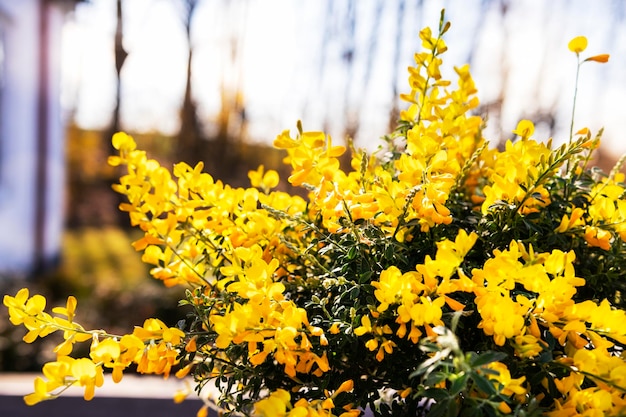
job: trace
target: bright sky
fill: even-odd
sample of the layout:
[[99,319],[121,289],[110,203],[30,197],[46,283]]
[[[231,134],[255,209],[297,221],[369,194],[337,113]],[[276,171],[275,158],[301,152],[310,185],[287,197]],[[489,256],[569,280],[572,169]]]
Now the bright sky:
[[[305,129],[321,129],[331,114],[329,129],[334,136],[339,134],[346,101],[362,111],[359,145],[366,146],[387,132],[387,113],[391,103],[395,38],[398,29],[397,6],[399,1],[355,0],[356,14],[354,68],[349,74],[341,61],[342,48],[348,43],[346,13],[349,1],[331,1],[331,13],[326,12],[327,0],[229,0],[202,1],[196,12],[193,30],[195,50],[193,81],[203,120],[211,123],[219,106],[219,83],[223,76],[227,83],[242,82],[252,139],[270,141],[283,129],[293,129],[297,120],[302,118]],[[626,152],[626,116],[623,103],[626,99],[626,33],[623,16],[625,6],[622,2],[575,0],[515,0],[504,22],[494,7],[481,10],[482,0],[447,1],[427,0],[422,14],[413,1],[407,0],[402,24],[403,36],[399,79],[400,92],[406,91],[406,69],[419,45],[417,33],[424,24],[436,28],[442,5],[453,27],[446,39],[451,50],[443,56],[447,68],[465,63],[473,50],[472,70],[482,103],[495,99],[501,90],[507,91],[501,130],[511,132],[520,118],[530,118],[537,109],[557,107],[560,133],[555,142],[565,141],[569,126],[576,62],[575,55],[567,50],[567,41],[578,34],[588,36],[589,46],[582,56],[611,53],[609,64],[588,63],[582,67],[577,108],[577,127],[588,126],[594,131],[604,126],[606,142],[615,152]],[[125,0],[125,45],[130,54],[123,70],[122,124],[125,129],[142,131],[157,130],[172,134],[178,129],[178,113],[185,82],[186,45],[177,0]],[[85,127],[103,127],[109,122],[114,98],[113,36],[115,25],[115,2],[111,0],[92,0],[79,6],[65,34],[65,55],[64,104],[75,111],[76,122]],[[226,46],[232,33],[242,33],[239,68],[232,68]],[[479,40],[468,36],[480,27],[484,29]],[[330,33],[326,49],[321,48],[326,33]],[[508,82],[502,79],[502,70],[509,70]]]

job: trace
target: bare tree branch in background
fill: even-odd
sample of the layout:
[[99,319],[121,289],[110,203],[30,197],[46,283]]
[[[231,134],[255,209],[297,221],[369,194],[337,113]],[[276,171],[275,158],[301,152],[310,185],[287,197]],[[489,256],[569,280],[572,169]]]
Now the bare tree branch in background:
[[[120,122],[121,104],[121,72],[127,57],[128,53],[124,47],[124,20],[122,0],[116,0],[116,27],[114,41],[115,67],[116,72],[115,87],[115,103],[110,127],[104,138],[105,143],[103,148],[106,154],[112,154],[116,151],[113,147],[111,139],[114,134],[121,130]],[[122,195],[113,195],[109,198],[96,204],[91,204],[91,210],[96,210],[96,217],[98,210],[102,210],[103,207],[107,207],[106,211],[110,213],[115,213],[114,218],[114,222],[124,225],[128,218],[115,208],[123,201]],[[110,183],[105,180],[105,188],[110,189]]]

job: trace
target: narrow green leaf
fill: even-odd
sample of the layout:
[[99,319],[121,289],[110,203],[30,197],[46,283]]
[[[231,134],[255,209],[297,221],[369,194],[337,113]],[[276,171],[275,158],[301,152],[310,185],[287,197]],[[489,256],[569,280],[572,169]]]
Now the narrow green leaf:
[[454,380],[450,388],[450,394],[454,396],[456,396],[466,389],[469,376],[469,374],[465,373]]
[[474,368],[480,367],[488,364],[493,362],[500,361],[506,358],[507,354],[503,352],[488,351],[478,355],[474,355],[470,361],[470,366]]
[[490,396],[497,394],[497,391],[494,385],[494,383],[487,378],[480,374],[476,372],[472,372],[472,379],[476,385],[477,388],[484,393]]
[[424,382],[424,385],[429,386],[434,386],[438,384],[447,379],[447,374],[443,372],[437,371],[438,372],[433,372],[429,375],[428,376]]

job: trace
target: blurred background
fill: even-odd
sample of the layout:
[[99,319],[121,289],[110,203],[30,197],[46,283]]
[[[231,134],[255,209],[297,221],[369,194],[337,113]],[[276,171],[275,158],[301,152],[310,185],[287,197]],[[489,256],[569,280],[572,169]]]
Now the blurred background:
[[[119,198],[110,188],[120,173],[106,165],[112,133],[121,130],[131,133],[142,148],[166,165],[182,160],[192,163],[202,160],[210,174],[236,186],[247,186],[247,172],[260,164],[287,173],[280,163],[283,155],[270,147],[274,137],[284,129],[293,129],[300,118],[306,130],[325,130],[337,143],[353,137],[356,146],[376,150],[382,136],[393,128],[402,104],[396,97],[407,90],[407,68],[421,47],[418,32],[426,24],[436,29],[442,7],[453,25],[446,39],[450,49],[443,57],[448,77],[454,68],[469,62],[479,91],[480,111],[489,121],[485,136],[495,145],[509,139],[520,118],[532,119],[537,124],[536,139],[568,140],[577,61],[566,45],[573,36],[584,35],[590,40],[583,57],[604,53],[612,55],[608,64],[586,63],[581,69],[575,128],[589,127],[594,133],[605,126],[603,145],[597,163],[608,171],[626,148],[626,34],[624,1],[544,0],[127,0],[0,0],[0,290],[13,295],[23,285],[48,296],[53,305],[63,304],[68,294],[78,296],[80,321],[88,327],[124,332],[156,314],[173,324],[183,314],[175,308],[179,290],[166,290],[152,279],[129,243],[138,237],[118,210]],[[50,357],[55,340],[28,345],[19,342],[24,332],[9,325],[4,307],[0,311],[0,371],[37,371]]]

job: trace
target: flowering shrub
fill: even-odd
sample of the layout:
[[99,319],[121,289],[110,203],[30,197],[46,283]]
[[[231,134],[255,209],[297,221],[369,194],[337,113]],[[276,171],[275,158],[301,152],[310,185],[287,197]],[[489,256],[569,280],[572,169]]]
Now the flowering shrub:
[[[395,131],[385,138],[386,148],[375,155],[353,150],[350,171],[339,167],[344,150],[323,133],[306,131],[299,125],[294,137],[286,130],[274,140],[293,169],[289,182],[306,190],[306,198],[277,191],[278,173],[261,167],[249,174],[252,188],[232,188],[202,172],[203,165],[176,164],[172,173],[147,156],[127,134],[117,133],[112,140],[120,155],[111,157],[110,164],[128,168],[114,189],[129,199],[121,207],[145,236],[134,243],[156,279],[186,288],[182,303],[193,312],[174,329],[153,318],[127,335],[113,335],[101,330],[86,330],[75,321],[76,298],[46,314],[44,297],[23,291],[3,299],[13,324],[27,327],[26,343],[55,331],[63,332],[63,342],[56,347],[57,360],[46,364],[26,402],[31,404],[57,396],[66,386],[81,385],[90,400],[108,368],[117,382],[132,363],[142,373],[193,375],[198,393],[213,382],[221,394],[211,400],[228,413],[265,416],[358,416],[367,406],[378,416],[511,415],[585,416],[618,415],[626,412],[626,363],[621,355],[626,342],[626,316],[616,284],[626,272],[626,184],[618,168],[606,175],[587,166],[601,138],[582,128],[559,147],[533,139],[534,124],[523,119],[502,149],[490,147],[482,135],[483,119],[471,113],[479,104],[468,66],[455,68],[456,86],[442,77],[440,70],[446,46],[443,36],[450,26],[442,17],[438,31],[421,30],[423,50],[415,55],[415,66],[409,69],[410,92],[401,96],[409,103]],[[608,54],[580,60],[587,41],[582,36],[569,43],[580,65],[588,61],[607,62]],[[74,343],[91,342],[89,358],[70,357]]]

